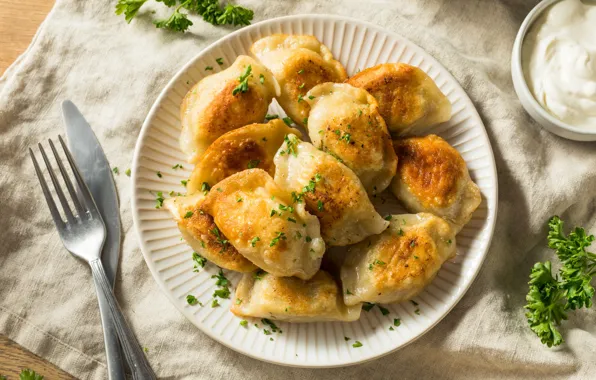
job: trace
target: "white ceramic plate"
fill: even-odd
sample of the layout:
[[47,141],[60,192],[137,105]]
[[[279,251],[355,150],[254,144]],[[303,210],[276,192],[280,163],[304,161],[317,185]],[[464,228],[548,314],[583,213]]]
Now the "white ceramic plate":
[[[189,320],[210,337],[239,352],[257,359],[284,365],[307,367],[330,367],[354,364],[373,359],[398,349],[418,338],[440,321],[461,298],[472,283],[487,253],[495,224],[497,205],[497,178],[492,149],[482,122],[471,101],[457,82],[435,59],[405,38],[368,23],[348,18],[326,15],[300,15],[267,20],[239,30],[212,44],[183,67],[160,94],[143,125],[136,147],[133,166],[133,216],[142,251],[151,273],[169,299]],[[312,34],[329,47],[336,58],[342,62],[350,75],[361,69],[387,62],[405,62],[419,67],[429,74],[452,103],[453,115],[450,121],[434,128],[431,132],[443,137],[460,152],[467,163],[472,177],[481,189],[483,201],[470,222],[457,236],[458,256],[453,262],[447,262],[427,289],[414,300],[419,306],[409,303],[386,305],[391,313],[384,317],[376,307],[369,312],[363,312],[360,321],[349,323],[306,323],[300,324],[278,323],[283,334],[264,335],[260,320],[249,321],[248,329],[239,325],[240,320],[228,311],[233,299],[220,301],[221,307],[214,308],[210,306],[215,283],[211,277],[218,269],[210,263],[199,273],[194,273],[190,247],[182,241],[178,229],[165,209],[155,210],[155,192],[162,191],[167,198],[168,191],[185,192],[180,181],[188,178],[192,169],[179,149],[178,138],[180,133],[179,106],[186,92],[196,83],[211,72],[203,70],[210,65],[218,72],[231,64],[239,54],[248,54],[252,43],[260,38],[274,33]],[[375,201],[381,215],[397,211],[392,195],[381,195]],[[185,299],[187,294],[194,294],[205,306],[189,306]],[[241,276],[228,271],[227,276],[235,286]],[[275,101],[270,112],[284,114]],[[390,331],[394,318],[400,318],[402,324]],[[351,347],[356,340],[362,343],[362,348]],[[183,164],[184,170],[171,168],[176,164]],[[224,65],[219,66],[215,60],[223,57]],[[160,179],[156,174],[157,170],[163,174]]]

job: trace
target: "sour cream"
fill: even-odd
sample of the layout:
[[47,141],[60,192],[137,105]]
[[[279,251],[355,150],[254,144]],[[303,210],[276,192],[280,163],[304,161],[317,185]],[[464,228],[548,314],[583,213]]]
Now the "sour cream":
[[522,54],[522,63],[526,80],[533,95],[543,108],[560,120],[572,126],[584,128],[596,128],[596,3],[589,0],[562,0],[549,8],[535,21],[524,40]]

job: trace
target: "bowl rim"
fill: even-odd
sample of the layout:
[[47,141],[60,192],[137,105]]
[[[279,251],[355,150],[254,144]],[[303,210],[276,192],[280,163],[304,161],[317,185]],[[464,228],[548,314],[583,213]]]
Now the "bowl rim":
[[[519,29],[514,42],[511,61],[512,69],[512,79],[518,96],[524,108],[531,106],[535,112],[547,122],[554,126],[550,128],[544,127],[550,130],[552,128],[560,128],[585,137],[596,136],[596,130],[587,130],[584,128],[574,126],[563,121],[557,118],[547,111],[536,99],[534,95],[530,90],[528,85],[522,63],[522,51],[525,38],[533,23],[549,8],[554,4],[564,0],[542,0],[526,16]],[[537,119],[529,112],[532,118],[538,122],[541,126],[544,126],[542,121]],[[526,102],[522,101],[521,96],[526,98]]]

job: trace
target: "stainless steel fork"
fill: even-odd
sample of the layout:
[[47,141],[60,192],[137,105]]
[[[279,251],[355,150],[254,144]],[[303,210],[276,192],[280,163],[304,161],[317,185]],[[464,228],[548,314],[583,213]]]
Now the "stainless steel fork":
[[129,327],[111,290],[100,259],[101,250],[105,240],[106,234],[105,225],[88,188],[82,178],[71,155],[62,138],[59,135],[59,141],[63,149],[80,191],[78,195],[75,190],[70,178],[52,141],[48,140],[52,151],[72,202],[76,211],[75,215],[57,178],[42,145],[38,144],[44,162],[48,170],[52,182],[64,213],[66,222],[62,218],[33,152],[30,147],[29,151],[40,183],[54,221],[65,248],[74,256],[87,262],[91,268],[96,291],[104,296],[99,298],[99,302],[106,302],[115,323],[117,333],[133,375],[133,379],[143,380],[156,378],[133,333]]

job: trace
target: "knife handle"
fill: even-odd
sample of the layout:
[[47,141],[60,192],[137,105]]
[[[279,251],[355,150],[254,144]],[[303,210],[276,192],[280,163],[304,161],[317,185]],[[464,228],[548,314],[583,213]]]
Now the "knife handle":
[[157,379],[139,345],[134,334],[128,325],[112,292],[102,264],[98,258],[89,262],[98,294],[102,293],[103,297],[98,297],[99,302],[105,302],[111,313],[116,329],[119,338],[122,345],[125,356],[132,372],[132,376],[134,380],[148,380]]
[[103,328],[103,332],[105,347],[108,372],[108,380],[126,380],[124,367],[122,359],[122,354],[115,324],[112,317],[107,301],[103,293],[98,291],[97,293],[98,297],[100,315]]

